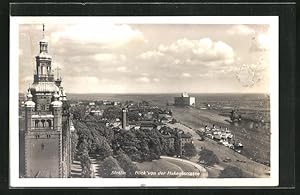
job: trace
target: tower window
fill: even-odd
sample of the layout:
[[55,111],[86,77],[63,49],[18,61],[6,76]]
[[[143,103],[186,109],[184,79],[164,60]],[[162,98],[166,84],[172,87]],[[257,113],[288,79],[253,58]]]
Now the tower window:
[[49,128],[50,127],[52,126],[51,121],[52,120],[47,120]]

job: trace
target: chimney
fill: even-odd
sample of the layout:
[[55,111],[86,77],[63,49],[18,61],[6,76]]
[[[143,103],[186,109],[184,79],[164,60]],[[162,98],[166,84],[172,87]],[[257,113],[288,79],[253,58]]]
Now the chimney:
[[127,125],[127,112],[128,112],[126,108],[123,108],[122,111],[122,129],[126,129]]

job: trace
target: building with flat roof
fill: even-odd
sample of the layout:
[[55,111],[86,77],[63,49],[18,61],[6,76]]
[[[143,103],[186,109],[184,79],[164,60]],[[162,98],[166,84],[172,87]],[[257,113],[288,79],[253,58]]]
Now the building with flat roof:
[[185,92],[183,93],[182,93],[180,97],[176,97],[174,98],[175,106],[195,106],[195,97],[192,97],[188,95],[189,94]]

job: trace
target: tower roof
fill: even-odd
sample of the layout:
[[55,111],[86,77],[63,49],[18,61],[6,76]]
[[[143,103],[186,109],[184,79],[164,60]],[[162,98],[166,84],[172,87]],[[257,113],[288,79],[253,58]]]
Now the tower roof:
[[35,103],[34,102],[30,100],[31,101],[26,101],[25,104],[26,107],[35,107]]
[[45,52],[40,52],[42,53],[39,53],[36,57],[48,59],[52,59],[52,56]]
[[54,107],[61,107],[63,103],[59,100],[59,96],[60,97],[58,93],[55,93],[53,96],[55,100],[50,104]]
[[62,102],[58,100],[54,101],[51,103],[52,107],[61,107],[62,106]]

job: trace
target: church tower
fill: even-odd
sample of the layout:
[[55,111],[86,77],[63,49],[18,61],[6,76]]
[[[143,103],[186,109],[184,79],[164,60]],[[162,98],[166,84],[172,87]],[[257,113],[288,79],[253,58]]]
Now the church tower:
[[60,96],[61,91],[55,82],[51,64],[52,58],[48,53],[48,43],[45,39],[44,34],[44,24],[43,26],[43,38],[39,43],[40,48],[39,53],[36,57],[36,67],[33,84],[29,88],[27,96],[27,100],[25,103],[25,136],[24,134],[25,142],[25,177],[34,178],[38,177],[51,178],[51,177],[56,178],[65,177],[63,169],[63,137],[62,133],[63,103]]

